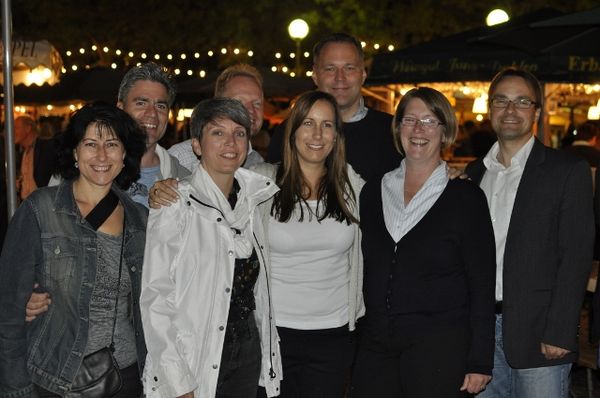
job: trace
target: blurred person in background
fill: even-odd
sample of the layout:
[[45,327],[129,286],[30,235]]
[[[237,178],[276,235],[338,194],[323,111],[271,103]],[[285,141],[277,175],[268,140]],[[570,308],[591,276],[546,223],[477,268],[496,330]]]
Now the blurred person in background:
[[57,151],[53,140],[40,138],[40,132],[36,123],[30,116],[20,116],[15,119],[15,144],[19,146],[21,150],[20,160],[17,167],[19,171],[17,183],[17,189],[21,200],[26,199],[36,188],[47,186],[50,180],[52,173],[56,166]]
[[587,121],[578,127],[577,127],[573,134],[575,138],[572,144],[563,148],[565,151],[571,153],[584,159],[588,162],[591,167],[597,167],[600,163],[600,151],[596,148],[599,139],[598,136],[600,133],[600,128],[591,121]]

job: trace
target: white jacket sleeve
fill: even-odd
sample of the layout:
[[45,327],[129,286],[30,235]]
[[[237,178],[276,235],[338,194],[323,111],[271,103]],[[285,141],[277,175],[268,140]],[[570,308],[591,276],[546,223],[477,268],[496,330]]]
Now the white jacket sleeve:
[[151,210],[148,221],[142,279],[140,305],[145,339],[148,351],[143,378],[145,392],[148,397],[164,397],[173,398],[194,390],[198,387],[197,383],[178,343],[179,335],[177,320],[176,289],[177,281],[175,276],[181,249],[184,240],[186,218],[181,199],[170,207],[164,207],[159,210]]

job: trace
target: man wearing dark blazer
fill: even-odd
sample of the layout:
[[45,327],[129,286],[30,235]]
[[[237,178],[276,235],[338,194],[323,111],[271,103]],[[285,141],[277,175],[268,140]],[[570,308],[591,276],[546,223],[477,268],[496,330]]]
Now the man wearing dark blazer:
[[476,160],[467,167],[466,172],[485,191],[495,232],[497,261],[496,292],[496,347],[492,382],[477,397],[552,398],[568,398],[568,377],[571,365],[577,358],[577,339],[580,311],[592,259],[594,231],[591,171],[586,161],[547,147],[533,136],[533,127],[543,108],[543,96],[540,84],[531,73],[519,69],[509,68],[498,73],[490,85],[489,94],[490,119],[498,140],[484,158]]

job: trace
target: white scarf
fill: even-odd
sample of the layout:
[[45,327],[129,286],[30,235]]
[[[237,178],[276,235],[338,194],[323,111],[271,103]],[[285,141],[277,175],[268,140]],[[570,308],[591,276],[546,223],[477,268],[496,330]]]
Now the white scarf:
[[243,181],[239,180],[240,189],[234,210],[231,207],[228,200],[209,174],[200,163],[199,168],[199,172],[200,181],[205,187],[205,193],[211,204],[215,205],[221,212],[231,228],[242,232],[234,235],[234,243],[236,258],[242,259],[250,257],[253,251],[252,236],[252,217],[253,211],[250,207]]

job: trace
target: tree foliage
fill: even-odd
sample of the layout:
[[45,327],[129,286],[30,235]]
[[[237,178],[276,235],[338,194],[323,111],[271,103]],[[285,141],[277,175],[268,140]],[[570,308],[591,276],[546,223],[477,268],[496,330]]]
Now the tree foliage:
[[[333,31],[346,31],[370,43],[376,42],[400,48],[482,25],[491,3],[468,0],[286,0],[220,0],[159,0],[15,0],[13,4],[13,36],[18,37],[49,40],[61,51],[97,44],[137,51],[172,53],[196,51],[204,53],[210,49],[231,48],[252,49],[255,54],[254,62],[265,65],[272,61],[274,51],[293,52],[296,46],[287,34],[287,26],[292,19],[301,17],[308,21],[311,31],[302,44],[304,49],[310,48],[322,36]],[[499,0],[496,5],[503,8],[513,17],[546,7],[552,7],[565,12],[587,9],[597,5],[595,0],[530,0],[526,2],[514,0]],[[223,62],[228,62],[227,57],[221,57]]]

